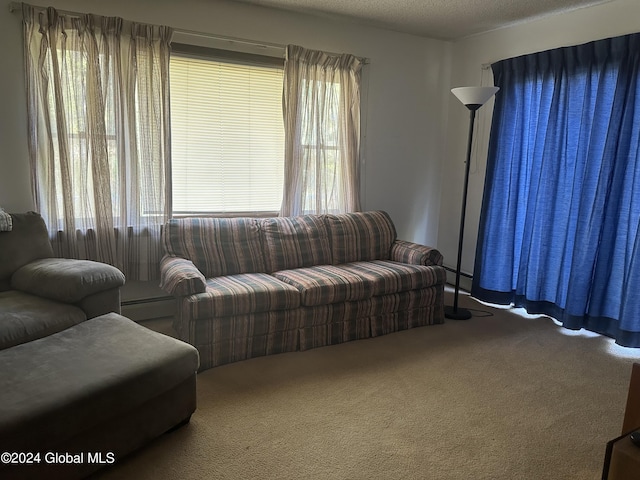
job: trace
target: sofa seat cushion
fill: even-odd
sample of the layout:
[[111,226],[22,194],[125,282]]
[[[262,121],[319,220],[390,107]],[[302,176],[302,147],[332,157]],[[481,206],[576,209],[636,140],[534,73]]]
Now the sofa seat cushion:
[[190,309],[191,317],[195,319],[228,316],[279,310],[293,309],[300,306],[300,294],[297,289],[267,274],[255,273],[251,274],[242,274],[211,278],[207,279],[206,292],[192,295],[186,298]]
[[444,269],[437,267],[405,264],[391,261],[376,260],[368,262],[356,262],[340,265],[326,265],[282,271],[274,273],[275,277],[297,288],[301,293],[302,306],[310,306],[349,301],[354,301],[389,294],[424,288],[444,283],[445,279]]
[[61,303],[15,290],[0,292],[0,350],[4,349],[54,334],[86,320],[85,313],[79,308],[75,306]]
[[409,264],[392,261],[371,261],[369,267],[369,272],[376,277],[376,286],[374,296],[383,295],[421,289],[437,285],[443,285],[446,281],[446,272],[443,267]]

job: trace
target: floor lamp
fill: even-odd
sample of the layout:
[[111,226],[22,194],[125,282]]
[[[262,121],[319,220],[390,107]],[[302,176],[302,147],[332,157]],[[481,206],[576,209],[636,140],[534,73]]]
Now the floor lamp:
[[456,271],[455,289],[453,306],[445,306],[445,317],[450,319],[461,320],[471,319],[472,315],[468,309],[458,308],[458,300],[460,284],[460,273],[466,209],[469,173],[472,147],[473,136],[475,117],[476,111],[490,99],[499,89],[499,87],[461,87],[450,90],[470,111],[470,123],[469,130],[463,194],[458,244],[458,251]]

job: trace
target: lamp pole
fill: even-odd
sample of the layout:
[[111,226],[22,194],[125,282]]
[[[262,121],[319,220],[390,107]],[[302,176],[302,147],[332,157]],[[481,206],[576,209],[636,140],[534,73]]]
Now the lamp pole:
[[453,307],[445,307],[445,314],[447,318],[460,320],[469,319],[472,315],[470,311],[466,309],[458,309],[458,301],[460,285],[462,252],[466,211],[466,207],[468,191],[468,184],[472,147],[473,134],[476,110],[480,107],[478,104],[477,108],[470,108],[470,122],[468,138],[468,143],[466,160],[462,202],[460,219],[460,223],[458,241],[458,248],[456,270],[454,298]]
[[463,87],[452,89],[452,93],[469,109],[470,114],[468,140],[462,201],[458,242],[455,285],[453,306],[445,306],[445,317],[450,319],[459,320],[466,320],[472,317],[471,312],[467,309],[458,307],[460,284],[462,253],[466,212],[466,208],[471,157],[476,111],[498,91],[499,87]]

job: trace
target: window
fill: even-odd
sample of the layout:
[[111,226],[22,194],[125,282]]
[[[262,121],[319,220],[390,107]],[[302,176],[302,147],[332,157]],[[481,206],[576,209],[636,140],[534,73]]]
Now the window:
[[158,277],[158,264],[162,253],[161,228],[168,216],[166,195],[169,152],[168,92],[171,28],[133,23],[120,18],[69,14],[22,4],[25,45],[25,62],[29,131],[29,155],[36,207],[46,223],[56,256],[85,259],[108,263],[121,269],[128,279],[151,280]]
[[284,116],[286,128],[285,177],[286,188],[280,213],[287,216],[314,213],[346,212],[359,210],[360,85],[362,60],[350,54],[333,55],[292,45],[288,45],[285,65],[284,84]]
[[318,108],[307,108],[302,116],[301,134],[302,164],[306,166],[306,186],[302,203],[307,209],[299,212],[303,214],[315,213],[319,205],[323,205],[322,211],[329,213],[340,213],[344,202],[343,189],[339,186],[344,184],[343,172],[339,165],[339,141],[340,134],[339,130],[340,104],[341,95],[340,84],[336,82],[323,82],[315,80],[309,81],[304,79],[302,83],[302,90],[301,97],[304,104],[314,106],[316,102],[314,97],[322,98],[323,115],[318,115]]
[[284,132],[282,108],[283,59],[215,50],[178,44],[174,44],[170,63],[173,211],[173,215],[216,214],[273,214],[279,210],[282,200],[284,169]]

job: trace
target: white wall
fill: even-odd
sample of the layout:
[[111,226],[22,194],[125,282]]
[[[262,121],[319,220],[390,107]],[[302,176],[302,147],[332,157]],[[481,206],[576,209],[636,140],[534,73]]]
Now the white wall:
[[[363,208],[387,210],[395,221],[400,238],[436,245],[440,196],[441,159],[444,143],[451,44],[445,42],[303,15],[232,2],[205,0],[112,0],[108,2],[97,0],[34,0],[35,4],[50,6],[63,10],[120,16],[130,20],[171,26],[180,29],[279,44],[291,43],[332,52],[346,52],[369,58],[371,63],[364,70],[363,115]],[[20,16],[0,9],[0,41],[5,47],[1,52],[0,101],[3,107],[0,112],[0,205],[10,211],[22,211],[34,208],[31,198],[27,151],[26,115]]]
[[[507,28],[472,37],[453,43],[451,86],[481,85],[493,85],[491,70],[482,70],[482,65],[521,55],[559,47],[580,44],[599,39],[632,33],[640,32],[640,0],[615,0],[608,3]],[[447,158],[443,159],[442,195],[439,222],[438,246],[444,255],[446,265],[456,266],[457,246],[468,127],[468,111],[453,96],[449,95],[449,121],[447,139]],[[466,223],[461,271],[471,273],[473,267],[486,164],[486,157],[493,104],[493,99],[478,112],[477,128],[474,140],[475,145],[471,164]]]

